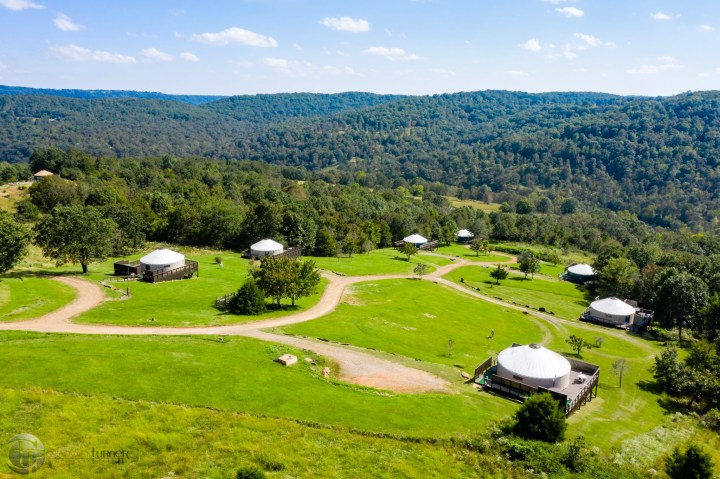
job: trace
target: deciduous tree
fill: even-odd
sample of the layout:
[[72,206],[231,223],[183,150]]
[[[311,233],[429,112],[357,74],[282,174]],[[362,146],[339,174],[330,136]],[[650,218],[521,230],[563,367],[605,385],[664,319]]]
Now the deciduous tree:
[[0,211],[0,275],[11,269],[25,256],[31,236],[31,232],[23,226],[18,223],[7,213]]
[[548,442],[555,442],[562,441],[567,427],[565,414],[560,408],[558,402],[549,394],[543,393],[541,394],[534,394],[527,399],[516,413],[514,417],[515,422],[512,428],[513,433],[524,439]]

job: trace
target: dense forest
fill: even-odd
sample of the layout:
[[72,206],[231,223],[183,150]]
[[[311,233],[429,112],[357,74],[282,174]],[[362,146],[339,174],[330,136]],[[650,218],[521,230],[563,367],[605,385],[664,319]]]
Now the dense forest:
[[194,105],[198,105],[218,100],[226,97],[223,96],[211,95],[174,95],[157,92],[149,92],[126,90],[90,90],[68,89],[47,89],[0,85],[0,95],[47,95],[83,99],[133,98],[154,99],[158,99],[178,101]]
[[135,98],[89,99],[42,95],[0,94],[0,162],[26,162],[36,147],[77,147],[93,154],[123,157],[154,155],[201,156],[224,160],[257,160],[319,171],[335,182],[387,188],[423,183],[446,185],[457,197],[513,203],[521,198],[561,200],[570,197],[589,207],[595,205],[618,211],[628,210],[649,224],[675,228],[685,225],[696,231],[715,228],[720,207],[718,168],[720,160],[720,92],[689,93],[667,98],[622,97],[591,93],[558,93],[536,94],[488,91],[415,97],[350,93],[334,95],[296,94],[260,95],[225,98],[199,105],[167,100]]

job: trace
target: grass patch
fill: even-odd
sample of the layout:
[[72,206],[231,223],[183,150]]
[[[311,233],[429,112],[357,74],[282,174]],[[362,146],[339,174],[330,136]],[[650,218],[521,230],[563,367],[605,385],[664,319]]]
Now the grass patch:
[[449,196],[445,196],[450,202],[453,207],[458,208],[466,206],[469,206],[478,210],[488,212],[499,211],[501,205],[497,203],[486,203],[478,200],[468,199],[462,200],[455,197]]
[[[220,343],[216,337],[94,336],[9,332],[0,334],[0,360],[4,366],[3,386],[13,388],[39,387],[65,392],[164,402],[192,406],[204,406],[353,428],[365,431],[423,437],[448,437],[473,433],[480,423],[494,421],[512,413],[517,405],[499,398],[479,393],[467,386],[457,394],[431,394],[413,395],[393,394],[322,378],[323,359],[293,348],[240,337],[227,337]],[[297,354],[301,361],[292,367],[283,367],[272,360],[285,353]],[[318,365],[311,365],[301,359],[312,356]]]
[[71,302],[76,296],[75,291],[72,287],[47,278],[9,274],[0,280],[0,321],[18,321],[38,317],[55,310]]
[[525,279],[522,274],[511,274],[498,285],[490,275],[492,268],[486,268],[467,266],[455,270],[444,276],[448,279],[460,284],[460,279],[463,279],[466,285],[478,288],[479,292],[488,296],[502,298],[503,301],[516,303],[523,306],[528,305],[535,310],[542,307],[560,317],[576,320],[589,304],[589,299],[585,290],[582,286],[567,282],[554,279],[547,279],[538,277]]
[[[79,479],[104,477],[201,478],[230,479],[239,467],[254,465],[265,469],[270,477],[288,477],[303,478],[318,477],[356,479],[411,477],[432,477],[457,478],[476,477],[489,467],[500,476],[511,477],[511,467],[507,461],[497,462],[493,455],[484,456],[450,444],[428,444],[356,434],[339,428],[312,427],[288,420],[254,416],[223,411],[155,403],[63,394],[35,389],[17,390],[0,388],[0,440],[5,444],[15,433],[28,432],[40,438],[46,450],[46,464],[31,477],[46,477]],[[94,450],[126,450],[129,457],[121,463],[91,457]],[[0,476],[10,477],[8,468],[2,465]]]
[[318,267],[325,270],[352,276],[374,275],[411,274],[419,262],[430,266],[426,273],[434,271],[434,265],[441,266],[451,262],[445,258],[421,254],[411,257],[409,263],[406,257],[394,249],[387,248],[372,251],[366,254],[357,254],[350,257],[345,256],[328,258],[324,257],[312,257],[308,258],[315,261]]
[[485,262],[509,262],[511,259],[509,255],[505,255],[494,253],[487,254],[481,253],[478,255],[467,246],[459,244],[451,244],[453,245],[439,247],[436,251],[439,253],[445,254],[472,261]]

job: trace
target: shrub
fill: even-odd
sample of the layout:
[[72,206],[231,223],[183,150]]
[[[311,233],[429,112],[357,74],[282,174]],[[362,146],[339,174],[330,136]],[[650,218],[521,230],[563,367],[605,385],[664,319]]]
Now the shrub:
[[266,309],[265,298],[264,292],[259,288],[254,279],[250,278],[244,283],[229,302],[228,307],[229,311],[234,314],[257,315],[264,313]]
[[705,453],[698,446],[692,445],[682,454],[677,447],[666,461],[666,472],[671,479],[712,479],[713,475],[713,464],[709,454]]
[[526,400],[514,416],[515,422],[512,428],[512,432],[523,439],[536,440],[547,442],[557,442],[563,440],[565,432],[567,426],[565,413],[560,410],[558,402],[548,393],[533,395]]
[[720,432],[720,413],[717,409],[713,408],[704,415],[702,419],[702,422],[704,426],[716,432]]
[[254,467],[244,467],[238,470],[236,475],[236,479],[265,479],[266,477],[265,473],[261,469]]

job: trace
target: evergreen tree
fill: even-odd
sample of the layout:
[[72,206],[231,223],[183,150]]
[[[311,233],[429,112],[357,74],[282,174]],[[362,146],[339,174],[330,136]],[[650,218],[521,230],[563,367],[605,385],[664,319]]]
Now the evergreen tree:
[[234,314],[253,315],[258,315],[264,313],[266,309],[265,298],[265,294],[257,285],[253,278],[249,278],[239,289],[229,302],[228,307],[229,311]]
[[544,393],[540,394],[534,394],[527,399],[516,413],[514,417],[515,422],[512,428],[512,432],[523,439],[544,441],[545,442],[555,442],[562,441],[567,427],[565,414],[560,408],[558,402],[549,394]]

